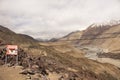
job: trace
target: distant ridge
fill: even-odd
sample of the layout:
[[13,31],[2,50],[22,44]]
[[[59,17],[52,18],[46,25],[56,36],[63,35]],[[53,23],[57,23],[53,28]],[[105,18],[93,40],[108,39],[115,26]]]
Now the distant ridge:
[[1,43],[8,44],[15,44],[28,43],[33,44],[37,42],[38,41],[33,38],[27,35],[23,34],[18,34],[7,28],[1,25],[0,26],[0,39]]

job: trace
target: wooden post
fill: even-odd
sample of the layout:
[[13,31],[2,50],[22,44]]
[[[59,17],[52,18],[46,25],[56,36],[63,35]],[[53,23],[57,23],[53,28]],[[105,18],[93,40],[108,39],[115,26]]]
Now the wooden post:
[[16,55],[16,65],[18,65],[18,55]]
[[5,66],[7,63],[7,53],[5,56]]

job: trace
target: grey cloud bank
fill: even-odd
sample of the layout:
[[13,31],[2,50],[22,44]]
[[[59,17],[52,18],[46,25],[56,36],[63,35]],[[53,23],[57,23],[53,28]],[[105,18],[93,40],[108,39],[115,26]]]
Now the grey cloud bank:
[[0,0],[0,24],[5,26],[13,30],[18,33],[24,33],[32,36],[36,38],[45,38],[43,39],[55,37],[60,37],[72,31],[85,29],[87,27],[93,23],[99,23],[112,20],[119,20],[120,18],[120,1],[118,0]]

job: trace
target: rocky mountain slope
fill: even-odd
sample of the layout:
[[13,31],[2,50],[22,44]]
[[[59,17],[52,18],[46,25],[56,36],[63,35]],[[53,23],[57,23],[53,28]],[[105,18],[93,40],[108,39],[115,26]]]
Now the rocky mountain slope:
[[[112,24],[105,24],[105,25],[95,25],[95,24],[93,24],[90,26],[87,29],[82,31],[82,34],[80,30],[79,33],[81,33],[81,34],[77,35],[77,38],[75,38],[76,40],[75,41],[73,37],[76,36],[76,34],[78,34],[78,32],[72,33],[69,36],[64,37],[63,39],[66,39],[67,40],[68,38],[73,38],[72,40],[75,42],[73,44],[77,45],[77,46],[85,46],[85,45],[89,45],[89,46],[96,46],[108,50],[109,52],[119,52],[120,51],[120,46],[119,46],[119,43],[120,43],[120,24],[118,23],[112,25]],[[77,40],[78,38],[79,40]],[[68,41],[69,41],[69,40]]]
[[64,40],[62,41],[66,40],[70,41],[70,40],[74,41],[72,40],[80,39],[82,35],[83,31],[77,31],[73,32],[67,35],[62,38],[58,39],[60,40]]
[[115,52],[116,50],[116,52],[120,50],[119,41],[120,43],[120,25],[118,24],[119,25],[109,26],[95,27],[89,28],[86,30],[85,31],[82,36],[82,39],[87,39],[85,41],[83,40],[79,41],[79,44],[82,45],[92,45],[100,47],[106,49],[110,52]]

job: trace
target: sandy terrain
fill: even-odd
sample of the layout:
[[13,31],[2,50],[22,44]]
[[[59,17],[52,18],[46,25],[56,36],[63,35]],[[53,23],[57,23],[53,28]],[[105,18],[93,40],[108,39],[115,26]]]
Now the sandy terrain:
[[21,67],[17,66],[18,67],[9,67],[9,68],[6,66],[0,66],[0,80],[25,80],[27,78],[21,74],[19,74],[21,70]]
[[111,58],[97,58],[97,61],[104,63],[109,63],[114,65],[120,68],[120,60],[116,60]]

